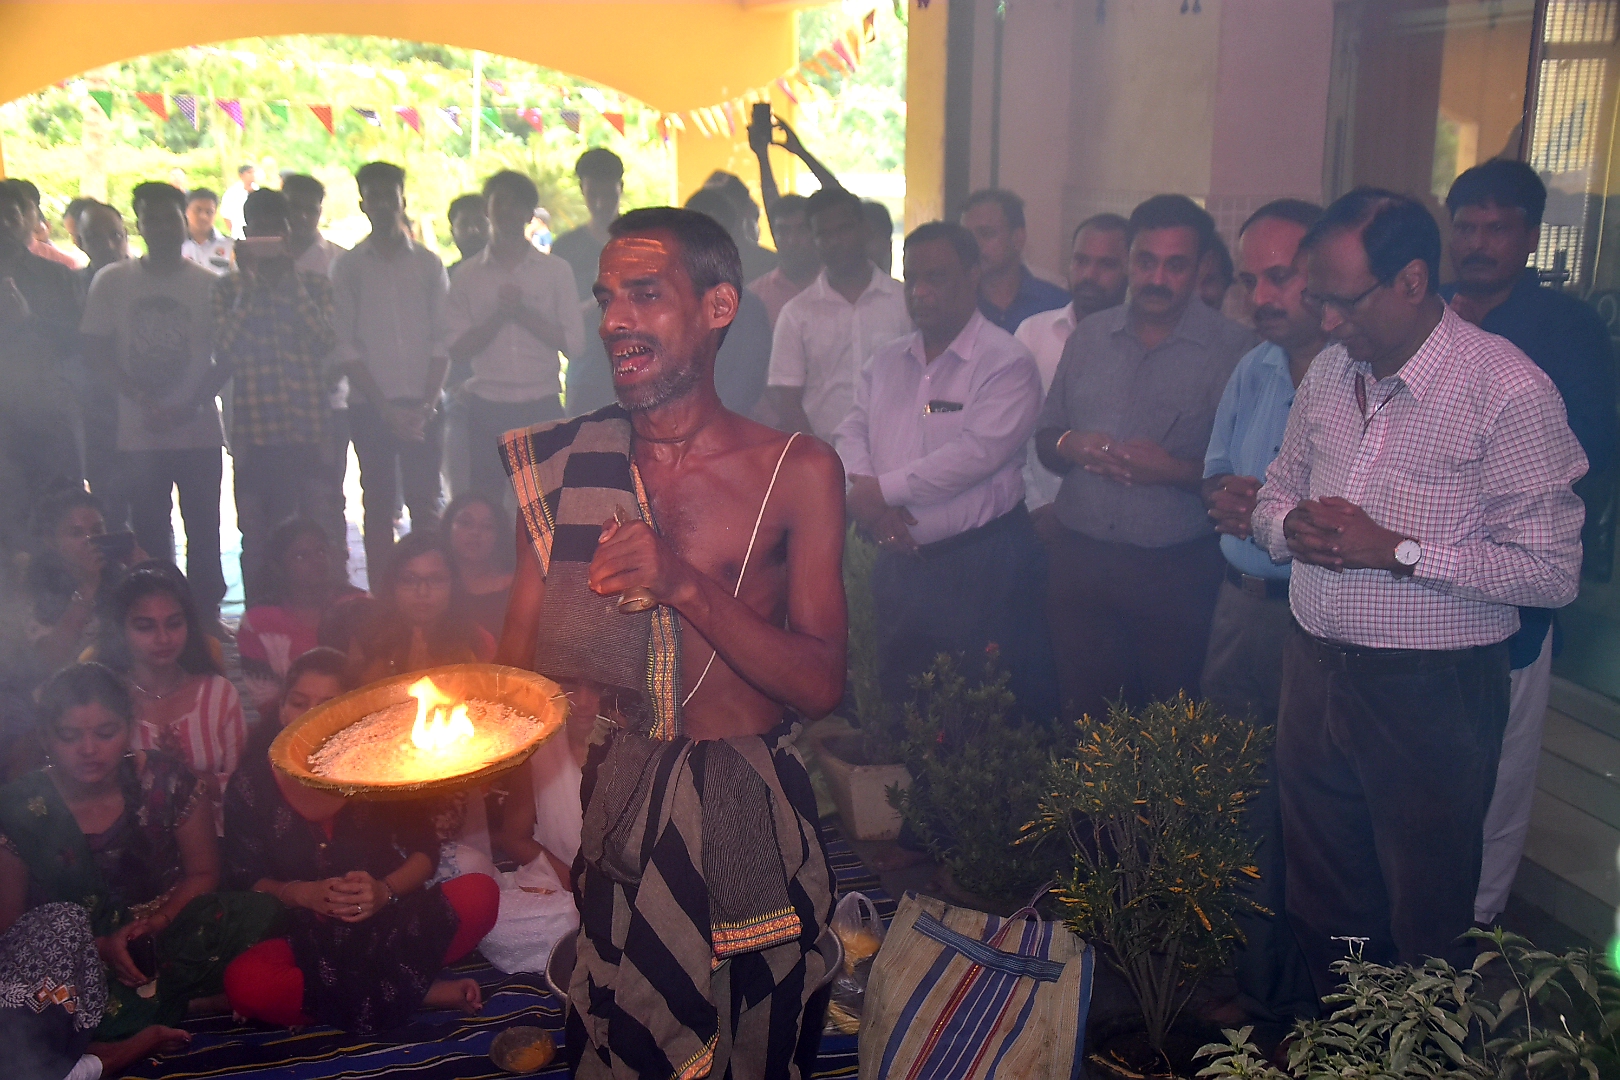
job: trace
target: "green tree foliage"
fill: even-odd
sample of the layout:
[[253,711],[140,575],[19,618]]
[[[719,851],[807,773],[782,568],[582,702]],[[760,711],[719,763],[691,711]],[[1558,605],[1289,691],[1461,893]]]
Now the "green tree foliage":
[[797,127],[808,148],[836,174],[847,172],[898,172],[904,168],[907,29],[891,8],[880,4],[845,4],[804,10],[800,15],[800,60],[811,58],[847,28],[851,21],[876,6],[876,41],[868,46],[859,69],[854,73],[811,78],[832,96],[832,101],[806,103],[804,120]]
[[[657,112],[626,100],[624,137],[581,97],[581,90],[606,93],[614,109],[619,96],[580,79],[503,56],[485,55],[480,106],[503,107],[495,127],[472,109],[472,52],[452,47],[373,37],[298,36],[246,40],[148,55],[104,68],[0,108],[0,138],[4,139],[8,172],[33,179],[46,194],[46,213],[54,219],[69,199],[84,193],[127,209],[129,189],[143,180],[159,179],[222,190],[243,162],[316,175],[328,186],[327,220],[341,242],[352,242],[365,232],[351,177],[355,168],[368,160],[393,160],[408,169],[408,210],[436,248],[448,246],[447,204],[500,168],[517,168],[535,177],[557,232],[587,218],[572,175],[573,160],[589,145],[607,145],[626,159],[626,205],[666,203],[673,183],[673,158],[657,134]],[[135,97],[140,91],[166,94],[170,116],[164,122]],[[195,130],[172,103],[175,93],[196,96],[199,125]],[[571,132],[558,117],[566,93],[581,116],[581,132]],[[539,104],[545,116],[541,133],[509,110]],[[395,105],[412,105],[422,114],[420,135],[392,112]],[[333,107],[334,135],[330,135],[307,107],[312,102]],[[438,107],[459,107],[463,132],[458,135],[435,114]],[[245,124],[241,130],[213,102],[237,98]],[[107,119],[88,94],[92,88],[112,91],[112,116]],[[479,155],[471,155],[471,126],[482,122]],[[369,123],[354,107],[376,109],[381,123]],[[512,97],[501,97],[495,86],[511,88]]]

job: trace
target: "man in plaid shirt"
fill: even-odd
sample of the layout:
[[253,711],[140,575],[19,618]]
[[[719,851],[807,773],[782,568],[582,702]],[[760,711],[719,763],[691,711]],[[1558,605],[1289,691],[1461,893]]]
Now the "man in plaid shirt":
[[1418,963],[1431,954],[1465,965],[1481,860],[1483,818],[1492,789],[1509,702],[1507,640],[1518,627],[1517,606],[1559,607],[1574,599],[1578,583],[1583,506],[1570,487],[1588,467],[1553,383],[1516,348],[1458,318],[1436,293],[1441,245],[1437,225],[1420,203],[1366,187],[1339,199],[1301,243],[1309,252],[1307,298],[1335,343],[1314,362],[1298,390],[1279,455],[1269,469],[1252,518],[1254,538],[1278,560],[1293,557],[1290,602],[1297,626],[1286,647],[1275,759],[1283,808],[1289,914],[1320,994],[1331,992],[1346,938],[1364,939],[1363,957],[1378,963]]
[[336,374],[327,363],[337,341],[333,324],[333,289],[326,275],[297,270],[285,242],[288,232],[287,202],[280,190],[260,189],[248,194],[244,207],[246,239],[237,244],[237,269],[221,279],[213,289],[216,324],[215,358],[220,379],[233,378],[233,417],[230,435],[237,519],[242,538],[242,573],[248,607],[263,602],[265,545],[274,526],[296,513],[316,517],[323,492],[321,481],[333,467],[322,456],[328,452],[329,400]]

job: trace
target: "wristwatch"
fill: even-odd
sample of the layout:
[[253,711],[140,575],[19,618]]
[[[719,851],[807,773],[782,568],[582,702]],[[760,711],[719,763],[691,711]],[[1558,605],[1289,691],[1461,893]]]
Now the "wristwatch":
[[1411,539],[1404,539],[1396,545],[1394,553],[1396,561],[1401,567],[1412,568],[1416,566],[1422,557],[1422,546],[1418,541]]

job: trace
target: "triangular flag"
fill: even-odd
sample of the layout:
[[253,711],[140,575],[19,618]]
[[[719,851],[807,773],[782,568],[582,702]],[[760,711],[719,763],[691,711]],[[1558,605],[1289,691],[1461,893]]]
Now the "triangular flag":
[[560,112],[560,116],[566,126],[574,133],[579,133],[580,129],[580,114],[577,110],[565,109]]
[[777,86],[785,97],[796,107],[800,104],[799,98],[793,92],[786,78],[779,78],[775,81]]
[[703,110],[699,109],[690,112],[693,123],[701,134],[706,138],[710,137],[710,133],[703,114]]
[[506,96],[506,87],[505,83],[499,80],[486,78],[484,82],[496,96]]
[[333,106],[326,104],[312,104],[308,106],[311,111],[322,124],[330,135],[334,134]]
[[736,133],[736,120],[734,115],[732,102],[723,102],[721,108],[729,134],[734,137]]
[[416,107],[408,106],[394,106],[394,113],[416,133],[421,134],[421,118]]
[[90,90],[89,95],[110,119],[111,116],[113,96],[111,90]]
[[287,123],[290,117],[289,108],[287,102],[268,102],[266,104],[271,113],[283,124]]
[[661,116],[657,123],[657,129],[661,139],[666,145],[669,143],[671,135],[670,121],[668,116]]
[[162,93],[146,92],[137,92],[136,97],[142,104],[161,119],[166,121],[169,115],[165,98]]
[[851,72],[855,71],[857,66],[847,47],[846,42],[836,39],[831,47],[836,54],[845,64]]
[[544,120],[542,111],[538,108],[532,107],[520,110],[518,115],[528,123],[536,133],[542,133],[544,129]]
[[241,101],[237,99],[216,99],[216,105],[232,120],[236,123],[240,130],[245,131],[245,126]]
[[355,106],[351,106],[352,111],[363,118],[367,123],[373,126],[381,127],[381,122],[380,117],[377,111],[369,108]]
[[606,101],[602,93],[591,87],[580,87],[577,92],[595,109],[600,113],[606,109]]
[[196,130],[199,126],[195,97],[191,95],[180,94],[174,96],[173,100],[177,109]]
[[862,21],[862,28],[865,38],[868,43],[875,41],[876,37],[875,26],[876,8],[866,14]]
[[460,121],[460,109],[456,107],[440,107],[438,111],[445,122],[458,134],[462,134],[462,129]]
[[625,118],[623,112],[605,112],[601,114],[605,120],[618,131],[622,137],[625,133]]
[[496,108],[487,106],[480,109],[483,120],[496,130],[503,130],[498,111]]

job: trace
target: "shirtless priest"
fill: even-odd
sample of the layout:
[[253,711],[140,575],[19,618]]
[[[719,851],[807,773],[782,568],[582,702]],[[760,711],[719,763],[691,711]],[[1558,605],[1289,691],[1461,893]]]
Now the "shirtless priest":
[[[816,829],[815,798],[792,739],[801,720],[823,717],[840,701],[845,679],[846,615],[842,585],[843,473],[832,450],[807,435],[788,437],[725,410],[713,386],[715,355],[738,308],[742,274],[736,246],[721,226],[695,211],[656,207],[627,213],[613,224],[594,287],[618,402],[588,415],[507,433],[500,448],[520,502],[519,560],[498,659],[554,677],[568,690],[575,718],[594,719],[583,773],[584,824],[574,886],[582,922],[568,1002],[567,1051],[577,1076],[589,1078],[807,1078],[797,1057],[806,1003],[825,970],[816,943],[830,916],[833,880]],[[636,612],[638,594],[657,604]]]

